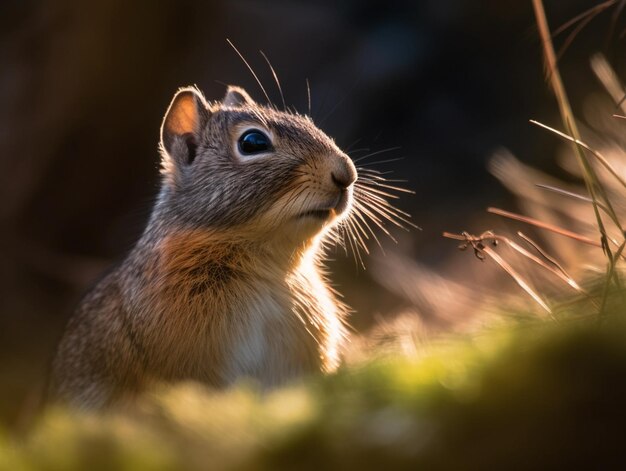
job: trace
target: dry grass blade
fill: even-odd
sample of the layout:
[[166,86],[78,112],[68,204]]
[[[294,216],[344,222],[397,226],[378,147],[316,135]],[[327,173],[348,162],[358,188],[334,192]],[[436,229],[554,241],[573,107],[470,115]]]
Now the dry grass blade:
[[[555,259],[551,256],[534,241],[519,230],[516,234],[536,250],[544,260],[540,260],[533,257],[526,256],[554,274],[565,282],[570,286],[579,292],[584,293],[584,291],[578,284]],[[548,265],[544,262],[550,263]],[[516,245],[514,242],[510,241]]]
[[544,309],[550,314],[552,313],[551,309],[548,306],[542,299],[529,285],[502,257],[489,247],[484,247],[483,252],[493,259],[496,263],[512,277],[521,288],[525,291]]
[[612,16],[609,30],[607,34],[607,45],[613,36],[614,36],[615,30],[619,17],[623,11],[626,6],[626,0],[620,0]]
[[615,278],[616,285],[620,288],[620,285],[617,273],[615,272],[616,262],[617,259],[623,256],[623,251],[626,245],[626,239],[619,247],[614,256],[609,259],[609,265],[605,281],[601,300],[601,304],[599,312],[599,316],[598,320],[601,321],[603,320],[605,308],[607,301],[610,288],[611,281]]
[[[530,120],[531,123],[548,130],[565,140],[572,142],[590,152],[602,165],[625,189],[626,187],[626,180],[623,179],[602,154],[592,148],[584,142],[544,124],[534,120]],[[608,206],[604,209],[608,210]],[[619,221],[617,221],[618,225],[619,228]]]
[[[582,294],[587,294],[580,286],[564,269],[554,258],[550,256],[533,241],[522,233],[518,231],[518,234],[524,241],[530,245],[539,253],[543,260],[530,252],[509,238],[504,236],[498,235],[491,231],[487,231],[477,237],[466,235],[458,235],[454,238],[452,234],[446,232],[443,236],[459,240],[463,240],[475,246],[472,242],[484,245],[485,240],[489,240],[496,243],[504,243],[523,256],[551,273],[563,281],[569,286]],[[483,250],[480,245],[474,250]]]
[[[500,240],[511,242],[494,234],[492,231],[488,231],[478,236],[473,236],[466,232],[460,235],[447,232],[442,233],[444,237],[465,242],[458,247],[464,251],[469,245],[473,248],[475,256],[482,261],[488,256],[513,278],[519,286],[531,296],[531,298],[550,314],[552,313],[549,307],[543,300],[530,286],[518,272],[506,261],[490,247],[484,244],[484,240],[490,240],[494,245]],[[517,246],[517,248],[526,253],[532,259],[542,264],[538,259],[521,247]]]
[[[542,0],[532,0],[539,32],[542,42],[546,67],[549,79],[555,94],[565,128],[575,140],[580,141],[580,135],[560,74],[557,64],[557,60]],[[585,155],[581,146],[574,142],[574,150],[583,171],[584,182],[591,199],[598,229],[601,234],[602,247],[608,258],[612,257],[609,245],[605,242],[608,238],[598,206],[598,195],[602,198],[612,218],[619,227],[619,221],[608,197],[593,168]]]
[[581,13],[569,20],[558,28],[553,32],[552,37],[556,37],[557,36],[575,24],[587,19],[590,17],[593,18],[599,13],[603,11],[611,6],[616,3],[616,0],[608,0],[603,3],[596,5]]
[[626,112],[626,102],[625,104],[626,95],[623,87],[617,75],[606,59],[603,54],[597,53],[592,56],[590,63],[593,71],[598,79],[615,102],[617,107],[621,108],[622,112]]
[[571,287],[580,292],[582,292],[582,290],[578,284],[572,278],[565,274],[560,270],[551,265],[549,265],[544,261],[534,255],[513,241],[505,237],[500,237],[497,239],[504,242],[517,252],[550,272],[559,278]]
[[601,243],[593,240],[582,235],[559,227],[536,219],[496,208],[491,207],[487,208],[487,212],[526,223],[573,239],[583,243],[597,247],[602,247]]
[[[575,193],[556,187],[544,184],[536,184],[537,187],[543,189],[553,192],[560,195],[565,196],[582,201],[589,203],[592,203],[592,200],[588,197]],[[608,213],[608,209],[600,203],[597,205],[604,211]]]
[[596,17],[601,13],[615,4],[617,0],[609,0],[594,6],[573,18],[554,31],[552,35],[553,38],[557,36],[572,26],[576,25],[571,33],[567,37],[558,53],[558,58],[560,59],[580,32]]

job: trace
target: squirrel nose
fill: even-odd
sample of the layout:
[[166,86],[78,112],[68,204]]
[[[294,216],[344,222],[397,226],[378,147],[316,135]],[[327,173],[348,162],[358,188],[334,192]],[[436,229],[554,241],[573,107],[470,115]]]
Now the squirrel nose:
[[357,173],[353,163],[347,156],[340,156],[341,164],[336,166],[331,172],[331,178],[333,182],[339,189],[344,190],[351,186],[355,182],[357,178]]

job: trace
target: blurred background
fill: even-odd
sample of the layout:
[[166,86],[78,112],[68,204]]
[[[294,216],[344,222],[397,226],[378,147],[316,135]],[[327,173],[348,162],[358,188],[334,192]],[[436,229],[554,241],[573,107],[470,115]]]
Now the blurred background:
[[[460,283],[468,277],[466,254],[458,254],[455,243],[440,237],[443,230],[480,232],[494,225],[483,211],[487,205],[515,208],[513,199],[485,167],[494,150],[505,146],[526,163],[558,174],[553,157],[560,143],[552,136],[527,124],[530,117],[559,127],[558,109],[544,81],[541,52],[530,1],[412,0],[392,2],[364,1],[230,1],[4,0],[0,5],[0,369],[2,396],[0,416],[11,421],[42,384],[51,354],[75,303],[109,266],[122,259],[142,231],[158,188],[158,132],[162,116],[176,88],[195,83],[211,101],[222,97],[227,83],[243,86],[261,103],[264,96],[243,62],[225,41],[229,37],[253,67],[276,104],[281,99],[259,50],[266,52],[279,77],[287,103],[304,113],[308,109],[306,80],[310,81],[313,121],[355,157],[392,148],[371,159],[380,171],[392,171],[390,178],[403,178],[416,195],[402,197],[397,203],[423,230],[392,231],[399,244],[383,239],[388,259],[374,248],[365,271],[339,249],[332,257],[333,281],[356,312],[351,321],[359,333],[402,309],[411,301],[378,279],[376,266],[390,261],[415,262]],[[562,57],[562,73],[576,111],[589,93],[600,88],[588,66],[590,54],[601,49],[622,77],[625,64],[619,28],[612,32],[611,11],[589,23]],[[588,0],[550,1],[545,3],[553,30],[597,3]]]

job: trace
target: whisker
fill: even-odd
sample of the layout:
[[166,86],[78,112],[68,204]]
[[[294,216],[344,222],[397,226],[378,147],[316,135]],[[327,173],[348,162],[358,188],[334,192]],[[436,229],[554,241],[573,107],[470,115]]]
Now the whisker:
[[348,218],[347,221],[354,229],[354,233],[357,239],[357,240],[360,244],[365,252],[365,253],[369,255],[369,251],[366,244],[364,239],[363,239],[364,234],[366,238],[368,237],[359,230],[359,228],[357,220],[352,218]]
[[361,77],[359,76],[348,92],[338,101],[336,102],[334,106],[326,116],[324,116],[320,122],[321,126],[339,107],[348,97],[352,94],[359,84],[361,80]]
[[350,247],[350,251],[353,255],[354,260],[355,264],[358,268],[358,261],[357,257],[358,251],[358,247],[356,247],[356,243],[354,239],[352,234],[350,225],[349,225],[347,219],[344,223],[345,234],[347,238],[347,241]]
[[283,109],[286,109],[286,105],[285,100],[281,86],[277,75],[274,69],[265,53],[261,50],[259,50],[260,53],[263,57],[267,63],[273,76],[281,97],[281,100],[283,105]]
[[332,228],[331,232],[335,238],[338,244],[339,245],[343,248],[346,255],[348,254],[345,237],[346,231],[344,226],[342,223]]
[[361,157],[353,161],[355,162],[355,163],[360,161],[383,153],[390,152],[392,151],[401,149],[401,147],[399,146],[394,146],[396,147],[392,147],[376,151],[369,154]]
[[364,178],[361,182],[357,181],[355,185],[359,187],[385,196],[394,198],[398,198],[398,195],[394,195],[383,190],[373,187],[378,187],[383,188],[394,191],[411,194],[416,194],[413,190],[406,189],[401,187],[398,187],[393,185],[389,185],[377,182],[369,182]]
[[311,116],[311,91],[310,84],[308,78],[305,79],[305,81],[307,86],[307,90],[308,110],[308,115]]
[[375,201],[380,204],[397,213],[407,217],[411,217],[409,213],[403,211],[390,204],[387,200],[375,194],[369,193],[370,189],[361,187],[359,188],[362,192],[361,195],[367,199]]
[[388,175],[394,173],[393,170],[382,171],[371,168],[362,167],[358,167],[359,176],[364,174],[371,178],[377,178],[383,181],[396,182],[407,182],[407,180],[400,180],[388,179],[382,175]]
[[400,196],[396,195],[380,190],[374,189],[376,188],[367,187],[361,183],[361,185],[356,185],[355,183],[355,186],[361,189],[363,189],[371,193],[375,193],[386,197],[394,199],[398,199],[399,197]]
[[409,180],[403,179],[400,180],[396,179],[390,179],[382,175],[387,175],[393,173],[393,170],[381,171],[376,169],[359,166],[357,169],[360,176],[366,177],[372,180],[376,180],[385,183],[397,181],[406,183]]
[[367,215],[376,225],[379,228],[394,242],[398,242],[396,240],[386,228],[383,223],[381,219],[375,214],[370,211],[366,206],[361,203],[359,203],[358,207],[360,211]]
[[344,224],[343,224],[339,227],[341,227],[341,233],[343,240],[344,248],[346,252],[346,256],[348,252],[348,248],[346,238],[349,237],[348,232]]
[[344,152],[349,153],[351,150],[353,146],[354,146],[362,140],[362,138],[358,138],[354,141],[344,149]]
[[355,254],[355,262],[359,262],[362,268],[365,269],[365,265],[362,258],[359,247],[359,242],[355,235],[355,231],[350,219],[346,219],[347,226],[350,230],[351,237],[348,240],[352,240],[354,249],[353,253]]
[[364,148],[359,148],[351,150],[346,150],[345,153],[349,155],[359,152],[363,152],[368,151],[371,149],[367,147],[362,147]]
[[410,221],[410,220],[395,212],[396,208],[390,206],[386,206],[377,202],[370,200],[366,202],[370,209],[399,227],[406,230],[407,229],[401,222],[412,227],[417,228],[417,226]]
[[[352,212],[354,213],[351,213],[349,218],[354,227],[356,228],[361,235],[363,239],[363,243],[365,240],[369,240],[369,234],[364,230],[362,225],[361,223],[356,216],[356,212]],[[369,254],[367,250],[365,251]]]
[[364,199],[368,204],[369,209],[370,209],[388,220],[393,224],[407,231],[407,228],[399,222],[402,222],[415,228],[417,228],[417,226],[407,219],[395,211],[400,211],[392,206],[382,203],[371,198],[366,198],[364,194]]
[[383,253],[384,253],[384,250],[378,238],[363,216],[359,208],[355,205],[354,212],[355,218],[357,218],[361,220],[363,224],[367,229]]
[[404,160],[404,157],[399,157],[395,158],[372,162],[365,163],[361,164],[361,167],[365,167],[380,164],[385,164],[402,160]]
[[244,57],[231,41],[228,37],[226,40],[238,55],[247,67],[255,79],[257,83],[263,92],[270,106],[272,103],[266,91],[258,77],[250,65]]
[[[384,184],[393,183],[408,183],[408,179],[391,179],[383,177],[381,175],[393,173],[393,171],[381,172],[377,172],[377,174],[369,174],[368,170],[372,170],[370,169],[357,168],[359,175],[359,180],[361,181],[370,182],[374,185],[376,185],[380,182],[384,182]],[[403,187],[394,187],[399,190],[412,191],[407,189]]]
[[[328,232],[327,237],[331,239],[332,243],[329,245],[339,246],[344,249],[347,256],[347,248],[345,247],[344,230],[343,225],[337,225]],[[325,243],[325,241],[322,242]],[[327,248],[329,247],[324,247]]]

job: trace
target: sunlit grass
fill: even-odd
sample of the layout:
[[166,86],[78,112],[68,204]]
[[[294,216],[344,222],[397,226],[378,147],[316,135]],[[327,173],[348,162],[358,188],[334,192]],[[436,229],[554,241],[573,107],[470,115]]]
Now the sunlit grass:
[[[456,337],[432,344],[415,357],[385,355],[340,369],[335,375],[310,377],[300,383],[269,392],[260,392],[253,383],[245,383],[226,391],[213,391],[197,384],[184,384],[145,395],[133,410],[98,414],[73,411],[56,407],[46,411],[22,437],[0,434],[0,469],[15,470],[134,469],[382,469],[403,469],[415,466],[432,466],[436,469],[488,469],[485,467],[514,465],[521,458],[544,464],[553,463],[551,453],[571,446],[570,458],[578,456],[577,446],[600,453],[600,442],[586,443],[588,430],[602,424],[601,432],[609,435],[623,426],[619,417],[626,386],[626,349],[623,324],[609,320],[610,325],[597,328],[594,323],[582,320],[559,325],[536,321],[520,323],[470,337]],[[606,458],[614,458],[612,447],[604,448]]]

